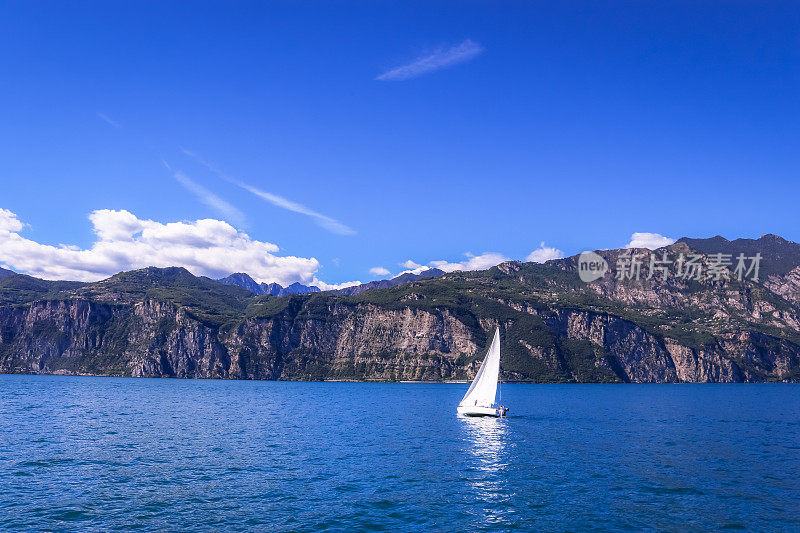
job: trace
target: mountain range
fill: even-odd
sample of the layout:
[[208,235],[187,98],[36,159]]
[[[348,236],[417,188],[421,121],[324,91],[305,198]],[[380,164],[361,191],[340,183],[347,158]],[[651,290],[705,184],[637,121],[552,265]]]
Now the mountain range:
[[241,287],[256,295],[287,296],[293,294],[305,294],[309,293],[320,292],[319,287],[303,285],[297,282],[291,284],[286,287],[283,287],[277,283],[258,283],[252,277],[245,273],[234,273],[229,276],[216,280],[223,284]]
[[[322,292],[318,287],[303,285],[296,282],[284,287],[276,283],[259,283],[246,273],[234,273],[229,276],[216,280],[226,285],[235,285],[246,289],[256,295],[287,296],[293,294],[302,294]],[[437,277],[445,272],[434,267],[417,274],[408,272],[390,279],[379,280],[332,291],[339,294],[356,295],[368,290],[378,288],[386,288],[395,286],[419,279]]]
[[369,290],[393,287],[421,279],[434,278],[442,275],[446,272],[436,268],[431,268],[417,274],[409,272],[400,275],[390,279],[380,280],[370,282],[358,285],[337,290],[336,293],[346,295],[357,295]]
[[[757,239],[684,239],[655,251],[643,249],[597,250],[610,269],[602,278],[586,284],[579,278],[579,255],[542,264],[510,261],[484,271],[437,273],[388,286],[376,282],[365,289],[274,296],[270,287],[255,283],[246,289],[237,285],[249,282],[241,275],[223,282],[192,275],[184,268],[149,268],[121,273],[96,283],[50,281],[0,271],[0,372],[202,378],[325,380],[466,380],[477,372],[490,334],[499,326],[502,339],[502,379],[535,382],[731,382],[800,381],[800,245],[770,234]],[[695,254],[709,271],[717,253],[733,257],[762,254],[759,279],[683,277],[675,264],[659,275],[626,280],[618,266],[636,258],[644,266],[667,255],[674,258]]]

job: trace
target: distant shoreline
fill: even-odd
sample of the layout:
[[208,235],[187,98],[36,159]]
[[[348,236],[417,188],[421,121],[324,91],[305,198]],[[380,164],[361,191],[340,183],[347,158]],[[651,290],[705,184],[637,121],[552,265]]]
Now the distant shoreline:
[[[288,379],[279,379],[275,380],[259,379],[204,378],[206,377],[192,378],[165,376],[161,377],[146,376],[142,377],[134,376],[99,374],[47,373],[16,373],[0,372],[0,376],[42,376],[65,377],[116,378],[139,380],[179,380],[183,381],[258,382],[314,383],[365,383],[388,384],[469,384],[472,380],[443,380],[439,381],[427,380],[398,380],[394,381],[373,379],[324,379],[320,380]],[[757,384],[796,384],[800,383],[796,381],[758,381],[736,382],[588,382],[574,382],[552,381],[548,382],[532,381],[502,381],[500,385],[511,384],[546,385],[682,385]]]

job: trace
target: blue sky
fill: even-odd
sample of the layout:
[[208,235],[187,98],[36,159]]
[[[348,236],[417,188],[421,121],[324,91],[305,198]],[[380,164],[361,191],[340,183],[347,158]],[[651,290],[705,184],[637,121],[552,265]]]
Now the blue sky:
[[[797,241],[798,155],[800,132],[800,10],[795,2],[353,2],[299,3],[295,2],[4,2],[0,10],[0,171],[7,240],[0,239],[0,264],[47,277],[77,277],[85,260],[88,280],[118,266],[137,266],[135,258],[167,261],[158,247],[172,239],[185,249],[178,256],[198,273],[216,274],[225,269],[225,247],[242,252],[234,267],[256,262],[256,278],[334,283],[376,278],[369,271],[377,266],[393,274],[416,265],[468,262],[466,253],[523,259],[544,242],[568,255],[587,249],[623,247],[637,231],[671,236],[755,237],[770,232]],[[100,222],[159,233],[146,238],[97,226]],[[218,226],[197,228],[198,219],[227,220],[237,232]],[[126,242],[107,241],[106,252],[89,254],[103,233]],[[224,256],[210,266],[197,257],[204,249]]]

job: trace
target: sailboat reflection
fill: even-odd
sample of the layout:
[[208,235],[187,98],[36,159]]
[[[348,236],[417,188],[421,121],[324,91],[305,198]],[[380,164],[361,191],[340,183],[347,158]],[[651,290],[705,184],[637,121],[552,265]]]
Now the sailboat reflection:
[[476,502],[481,502],[482,512],[480,517],[476,517],[481,524],[487,526],[501,526],[509,523],[513,510],[511,504],[512,495],[508,486],[508,418],[479,418],[465,417],[459,419],[462,424],[464,449],[469,455],[466,476]]
[[504,461],[504,446],[508,430],[508,419],[492,418],[479,418],[465,417],[460,419],[464,432],[464,439],[466,446],[466,450],[472,454],[474,459],[472,463],[485,473],[494,473],[498,472],[507,465]]

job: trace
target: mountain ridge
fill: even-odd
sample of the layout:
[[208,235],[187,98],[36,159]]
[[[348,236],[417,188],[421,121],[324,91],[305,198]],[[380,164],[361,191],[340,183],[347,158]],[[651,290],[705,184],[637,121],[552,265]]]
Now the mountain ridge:
[[320,292],[333,292],[348,295],[356,295],[368,290],[379,288],[387,288],[419,279],[441,276],[445,272],[434,267],[416,274],[409,272],[399,275],[393,278],[369,282],[346,288],[323,291],[317,287],[303,285],[298,282],[293,283],[285,288],[276,283],[259,283],[246,273],[235,273],[216,281],[228,285],[235,285],[246,289],[256,295],[263,295],[267,294],[280,297],[295,294],[302,294]]
[[800,244],[785,239],[773,234],[765,234],[757,239],[747,239],[741,238],[730,241],[719,235],[711,238],[703,239],[694,239],[684,237],[675,242],[687,244],[691,249],[706,253],[722,253],[729,254],[735,257],[739,254],[751,256],[760,251],[765,257],[769,255],[769,260],[765,261],[762,270],[766,275],[786,275],[800,264]]
[[357,295],[362,293],[367,290],[387,288],[422,279],[438,277],[446,273],[438,268],[431,268],[416,274],[408,272],[389,279],[379,280],[366,283],[333,291],[340,294],[349,295]]
[[244,288],[256,295],[286,296],[292,294],[304,294],[322,291],[317,287],[303,285],[298,282],[294,282],[286,287],[284,287],[277,283],[258,283],[252,277],[245,273],[235,273],[223,278],[217,279],[218,282],[227,285],[232,285]]

